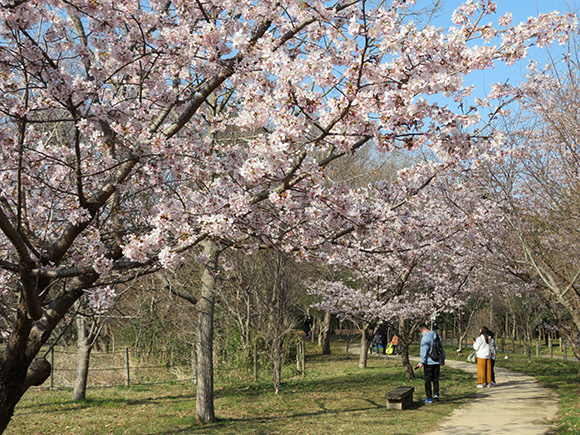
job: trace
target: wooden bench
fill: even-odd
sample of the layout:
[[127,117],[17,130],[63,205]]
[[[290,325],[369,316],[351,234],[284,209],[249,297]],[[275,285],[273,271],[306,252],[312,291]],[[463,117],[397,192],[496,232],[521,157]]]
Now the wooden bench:
[[389,392],[385,396],[387,400],[387,409],[395,409],[402,410],[411,407],[413,401],[413,397],[414,387],[400,386]]

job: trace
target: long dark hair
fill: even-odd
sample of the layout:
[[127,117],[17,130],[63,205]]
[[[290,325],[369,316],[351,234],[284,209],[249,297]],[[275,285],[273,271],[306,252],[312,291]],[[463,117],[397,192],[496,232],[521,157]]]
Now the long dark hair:
[[485,326],[484,325],[481,329],[481,334],[485,336],[484,337],[487,343],[489,344],[489,339],[490,333],[489,329]]

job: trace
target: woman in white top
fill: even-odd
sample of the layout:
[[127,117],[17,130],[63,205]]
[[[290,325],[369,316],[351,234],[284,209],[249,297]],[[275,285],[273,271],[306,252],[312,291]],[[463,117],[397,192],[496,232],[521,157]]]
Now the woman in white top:
[[491,341],[489,337],[489,329],[485,326],[480,329],[480,335],[474,341],[473,348],[476,352],[477,362],[477,388],[489,387],[492,381],[491,368]]

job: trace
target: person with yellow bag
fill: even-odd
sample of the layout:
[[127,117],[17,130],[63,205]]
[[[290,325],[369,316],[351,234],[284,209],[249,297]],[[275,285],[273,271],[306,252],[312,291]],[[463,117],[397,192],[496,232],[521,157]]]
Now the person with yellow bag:
[[394,334],[391,341],[386,349],[386,354],[392,355],[392,354],[396,353],[396,355],[398,355],[399,337],[395,334]]

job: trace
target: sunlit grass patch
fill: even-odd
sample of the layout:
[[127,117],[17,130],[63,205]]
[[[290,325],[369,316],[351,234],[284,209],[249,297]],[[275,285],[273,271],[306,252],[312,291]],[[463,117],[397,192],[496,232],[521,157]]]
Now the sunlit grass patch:
[[[426,428],[434,428],[440,418],[467,401],[474,393],[472,377],[466,373],[446,367],[442,369],[441,390],[443,401],[431,406],[423,406],[424,390],[422,372],[416,372],[418,377],[411,381],[406,379],[399,359],[369,358],[368,369],[358,369],[356,357],[348,357],[340,352],[338,342],[329,356],[320,355],[318,349],[310,344],[306,367],[306,376],[287,377],[279,394],[275,394],[270,380],[265,377],[257,382],[239,381],[217,382],[215,394],[216,423],[200,424],[195,421],[195,386],[190,383],[123,387],[89,390],[87,400],[78,404],[70,402],[71,391],[32,391],[27,393],[18,407],[14,418],[6,433],[12,435],[25,433],[70,435],[131,434],[163,435],[168,434],[290,434],[294,435],[317,434],[423,434]],[[414,403],[412,409],[400,411],[386,409],[385,392],[401,385],[411,385],[415,387]]]

